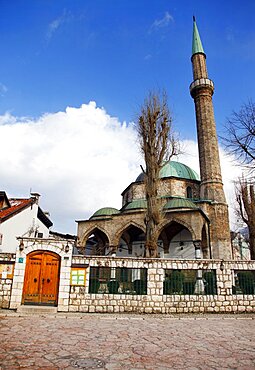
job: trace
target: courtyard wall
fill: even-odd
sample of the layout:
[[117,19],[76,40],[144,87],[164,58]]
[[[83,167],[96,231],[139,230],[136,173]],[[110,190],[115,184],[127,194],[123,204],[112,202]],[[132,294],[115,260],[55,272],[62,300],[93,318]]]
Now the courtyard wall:
[[10,301],[11,297],[12,285],[14,269],[15,259],[15,254],[7,253],[1,253],[0,256],[0,308],[9,308]]
[[[72,266],[86,267],[86,277],[84,286],[79,286],[71,283],[70,289],[69,306],[69,311],[80,312],[106,312],[110,313],[115,312],[158,313],[216,313],[255,312],[255,296],[253,290],[253,294],[246,294],[234,292],[234,276],[237,272],[244,271],[255,271],[255,261],[234,261],[212,260],[181,260],[159,259],[145,259],[106,257],[96,257],[74,256],[72,259]],[[99,293],[89,293],[89,279],[90,271],[92,267],[107,267],[113,269],[119,268],[142,269],[147,269],[147,294],[141,295]],[[210,270],[215,271],[216,281],[216,294],[164,294],[164,280],[165,270],[195,270],[196,273]]]
[[[58,311],[81,312],[91,312],[119,313],[123,312],[144,313],[228,313],[255,312],[255,299],[254,288],[252,294],[245,294],[235,287],[235,277],[241,272],[251,272],[255,275],[255,261],[194,260],[152,259],[126,257],[122,258],[105,256],[88,257],[84,256],[68,256],[65,252],[61,267]],[[133,294],[123,292],[120,287],[118,293],[110,294],[107,290],[94,293],[90,292],[90,278],[94,268],[107,268],[113,271],[119,269],[146,270],[146,294]],[[0,308],[17,308],[21,303],[23,284],[20,278],[21,265],[25,269],[25,259],[22,264],[20,258],[30,251],[31,247],[28,242],[27,250],[16,254],[0,254]],[[164,282],[167,271],[187,271],[192,272],[196,275],[202,274],[207,271],[213,271],[215,275],[215,294],[198,294],[181,294],[175,293],[167,294],[164,290]],[[45,249],[54,250],[53,246],[49,246]],[[20,279],[19,286],[16,280]],[[20,298],[17,302],[17,293]],[[66,262],[69,266],[67,271]],[[53,244],[56,250],[56,243]]]

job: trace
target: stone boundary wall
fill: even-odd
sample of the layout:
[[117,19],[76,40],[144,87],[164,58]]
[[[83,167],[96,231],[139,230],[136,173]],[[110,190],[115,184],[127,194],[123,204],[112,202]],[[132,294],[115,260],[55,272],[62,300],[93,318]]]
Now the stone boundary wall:
[[0,308],[9,308],[10,304],[11,295],[12,283],[12,279],[4,279],[0,278]]
[[[0,308],[9,308],[10,304],[12,286],[12,282],[13,282],[12,278],[8,277],[2,277],[2,273],[0,271]],[[16,254],[2,253],[0,255],[0,263],[1,267],[6,265],[13,264],[14,269],[15,255]]]
[[[234,270],[255,270],[255,261],[234,261],[212,260],[181,260],[159,259],[144,259],[108,257],[95,257],[75,256],[71,259],[73,265],[87,266],[86,282],[85,286],[70,286],[69,311],[76,312],[106,312],[110,313],[125,312],[148,313],[214,313],[255,312],[255,295],[232,295],[232,289],[234,274]],[[105,294],[88,294],[89,282],[89,267],[106,267],[147,268],[147,295]],[[204,270],[213,269],[216,271],[217,284],[217,295],[163,295],[164,269],[184,269]]]

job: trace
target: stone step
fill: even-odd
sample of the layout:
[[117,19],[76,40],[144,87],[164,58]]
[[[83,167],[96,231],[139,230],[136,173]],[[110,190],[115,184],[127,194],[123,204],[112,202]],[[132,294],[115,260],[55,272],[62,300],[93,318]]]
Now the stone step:
[[17,308],[17,313],[21,313],[36,314],[43,314],[47,313],[52,314],[57,313],[57,307],[49,306],[45,306],[27,305],[22,305]]

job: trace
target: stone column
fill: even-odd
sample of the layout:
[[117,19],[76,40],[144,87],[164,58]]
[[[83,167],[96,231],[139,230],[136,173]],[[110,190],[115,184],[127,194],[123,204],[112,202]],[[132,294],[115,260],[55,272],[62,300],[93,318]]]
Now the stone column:
[[[197,273],[195,287],[195,294],[204,294],[204,284],[202,276],[202,270],[200,269],[196,271],[198,272]],[[197,259],[201,259],[201,241],[199,240],[197,240],[192,243],[194,243],[195,251],[195,258]]]
[[111,246],[109,247],[110,251],[112,257],[116,257],[116,255],[118,247],[116,246]]
[[140,269],[132,269],[132,282],[135,280],[139,280],[140,278]]

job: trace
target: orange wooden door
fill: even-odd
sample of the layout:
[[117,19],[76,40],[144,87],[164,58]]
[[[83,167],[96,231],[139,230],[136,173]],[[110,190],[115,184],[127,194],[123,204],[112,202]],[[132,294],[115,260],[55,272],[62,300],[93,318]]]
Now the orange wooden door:
[[51,304],[55,305],[57,302],[58,291],[59,279],[59,256],[46,253],[43,256],[42,273],[42,277],[41,282],[42,280],[41,289],[41,303],[44,304]]
[[24,282],[22,303],[27,304],[57,305],[58,289],[59,283],[59,279],[60,257],[52,252],[33,252],[27,256],[26,270]]
[[33,253],[27,256],[27,258],[25,276],[23,290],[23,303],[40,303],[40,294],[41,276],[42,256],[41,252],[40,254],[36,253],[37,254]]

